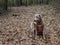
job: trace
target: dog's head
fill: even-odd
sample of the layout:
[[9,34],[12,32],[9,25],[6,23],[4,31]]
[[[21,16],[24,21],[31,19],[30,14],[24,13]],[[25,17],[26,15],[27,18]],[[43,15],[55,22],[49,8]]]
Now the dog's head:
[[41,21],[41,15],[39,14],[35,14],[34,20],[37,21]]

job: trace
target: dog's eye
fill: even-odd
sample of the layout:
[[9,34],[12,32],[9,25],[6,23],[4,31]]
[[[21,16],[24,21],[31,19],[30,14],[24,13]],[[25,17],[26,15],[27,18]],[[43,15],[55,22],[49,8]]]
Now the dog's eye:
[[39,18],[39,16],[36,16],[36,18]]

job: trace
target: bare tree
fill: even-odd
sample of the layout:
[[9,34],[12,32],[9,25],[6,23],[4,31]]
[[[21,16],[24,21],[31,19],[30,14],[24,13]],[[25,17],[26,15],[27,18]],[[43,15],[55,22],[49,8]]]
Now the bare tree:
[[16,0],[16,5],[19,6],[19,0]]
[[22,5],[22,0],[20,0],[20,5]]
[[22,0],[16,0],[16,5],[18,6],[22,5]]
[[4,0],[4,10],[7,10],[8,8],[8,0]]
[[28,0],[26,0],[26,7],[28,4]]

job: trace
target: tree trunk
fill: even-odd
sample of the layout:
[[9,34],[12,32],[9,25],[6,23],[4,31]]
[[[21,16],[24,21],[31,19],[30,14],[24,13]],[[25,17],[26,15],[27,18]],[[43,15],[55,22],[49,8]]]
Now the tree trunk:
[[20,5],[22,5],[22,0],[20,0]]
[[26,0],[26,6],[28,6],[28,0]]
[[16,0],[16,5],[19,6],[19,0]]
[[4,10],[7,10],[8,8],[8,0],[4,0]]

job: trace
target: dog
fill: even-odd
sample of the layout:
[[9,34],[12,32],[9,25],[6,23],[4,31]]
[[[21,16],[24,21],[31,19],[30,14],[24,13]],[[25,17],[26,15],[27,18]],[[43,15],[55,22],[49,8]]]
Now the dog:
[[38,38],[36,37],[38,36],[42,36],[44,38],[43,34],[44,35],[43,31],[44,29],[44,25],[40,14],[35,14],[34,19],[30,26],[32,30],[34,39]]

